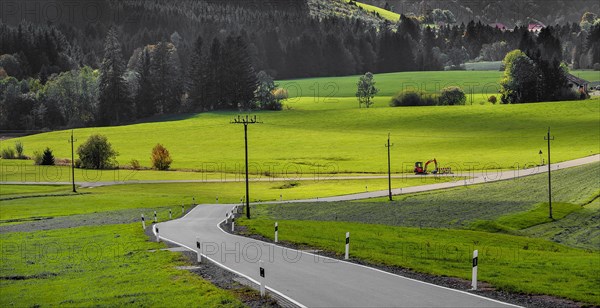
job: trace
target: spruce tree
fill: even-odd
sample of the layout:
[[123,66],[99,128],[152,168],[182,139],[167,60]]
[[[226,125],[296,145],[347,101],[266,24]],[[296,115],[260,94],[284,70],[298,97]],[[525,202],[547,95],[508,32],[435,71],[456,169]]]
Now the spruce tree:
[[193,110],[202,111],[205,109],[204,102],[205,104],[204,89],[205,73],[203,56],[202,52],[203,44],[202,37],[198,36],[195,42],[191,58],[191,66],[189,71],[188,82],[189,99],[190,99]]
[[138,81],[139,85],[135,103],[136,111],[136,117],[141,118],[151,116],[156,113],[156,109],[154,103],[153,87],[150,73],[151,67],[151,57],[148,48],[144,48],[139,56],[138,67],[136,68],[138,75]]
[[104,52],[104,58],[100,67],[99,86],[100,91],[99,100],[99,124],[104,125],[116,124],[120,123],[128,118],[131,112],[131,104],[128,92],[127,83],[123,75],[125,71],[125,62],[122,55],[121,46],[117,38],[117,33],[115,28],[111,27],[108,32],[105,43]]

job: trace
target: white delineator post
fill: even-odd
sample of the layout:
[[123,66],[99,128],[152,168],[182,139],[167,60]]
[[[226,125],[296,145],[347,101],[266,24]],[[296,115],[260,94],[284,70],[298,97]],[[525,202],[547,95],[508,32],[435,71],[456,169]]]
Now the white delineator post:
[[201,243],[199,239],[200,238],[196,238],[197,260],[198,263],[201,263],[201,258],[202,260],[201,253]]
[[156,224],[157,220],[157,213],[158,212],[154,211],[154,221]]
[[232,234],[234,232],[235,224],[235,219],[234,216],[232,219],[231,230]]
[[144,214],[141,214],[141,218],[143,229],[145,230],[146,227],[145,222]]
[[156,242],[160,242],[159,231],[158,227],[156,226],[155,225],[156,240]]
[[472,290],[477,290],[477,280],[478,254],[478,250],[474,250],[473,254],[472,265]]
[[219,199],[217,195],[216,198],[216,204],[219,204]]
[[345,254],[345,259],[348,260],[349,258],[349,250],[350,236],[350,232],[348,232],[346,233],[346,237]]
[[172,211],[173,210],[169,209],[169,219],[172,219]]
[[278,241],[278,222],[275,222],[275,226],[274,229],[275,233],[275,237],[274,242],[277,243]]
[[259,260],[259,265],[260,283],[260,293],[261,297],[264,297],[265,295],[265,275],[264,262],[261,260]]

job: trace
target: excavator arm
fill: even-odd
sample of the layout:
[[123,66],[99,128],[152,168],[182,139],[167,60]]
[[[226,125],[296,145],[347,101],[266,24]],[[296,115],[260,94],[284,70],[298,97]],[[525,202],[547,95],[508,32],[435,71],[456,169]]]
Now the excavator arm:
[[437,161],[434,157],[434,159],[427,161],[424,167],[423,173],[427,173],[427,169],[428,165],[432,162],[434,163],[435,167],[434,171],[432,173],[436,174],[438,170],[438,166]]

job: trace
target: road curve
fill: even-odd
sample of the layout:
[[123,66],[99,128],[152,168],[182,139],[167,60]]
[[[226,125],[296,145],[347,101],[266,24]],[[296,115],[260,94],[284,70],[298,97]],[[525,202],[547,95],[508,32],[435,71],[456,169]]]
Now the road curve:
[[157,224],[160,238],[195,251],[197,237],[201,243],[203,257],[208,258],[219,265],[256,283],[260,280],[258,260],[263,260],[265,271],[265,283],[268,289],[285,297],[299,306],[312,307],[513,307],[511,305],[469,293],[418,281],[364,266],[320,256],[307,252],[299,251],[244,237],[229,234],[220,229],[218,225],[235,205],[211,205],[199,205],[182,218]]

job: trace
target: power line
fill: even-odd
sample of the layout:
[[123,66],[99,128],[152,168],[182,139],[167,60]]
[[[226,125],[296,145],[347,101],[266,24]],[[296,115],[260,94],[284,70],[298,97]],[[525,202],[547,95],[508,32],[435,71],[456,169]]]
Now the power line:
[[77,192],[76,190],[74,174],[75,174],[74,169],[74,142],[78,141],[75,139],[74,138],[74,133],[72,129],[71,133],[71,137],[69,142],[71,145],[71,155],[72,157],[71,162],[72,180],[72,190],[75,194]]
[[550,142],[552,140],[554,140],[554,136],[550,136],[550,126],[548,129],[547,136],[544,137],[544,140],[547,140],[548,154],[548,190],[549,210],[549,218],[553,220],[552,209],[552,203],[551,182],[551,164],[550,147],[551,149]]
[[246,215],[249,220],[250,218],[250,208],[249,204],[250,200],[249,193],[249,184],[248,161],[248,147],[247,128],[249,124],[255,124],[262,123],[257,120],[256,116],[250,117],[247,115],[244,117],[238,115],[238,116],[231,121],[230,120],[230,124],[244,124],[245,150],[245,169],[246,177],[245,181],[246,195]]
[[387,152],[388,172],[388,187],[389,197],[389,201],[393,201],[392,195],[391,176],[391,168],[390,149],[392,145],[393,147],[393,144],[390,144],[390,133],[388,133],[388,135],[387,144],[384,146],[387,148]]

